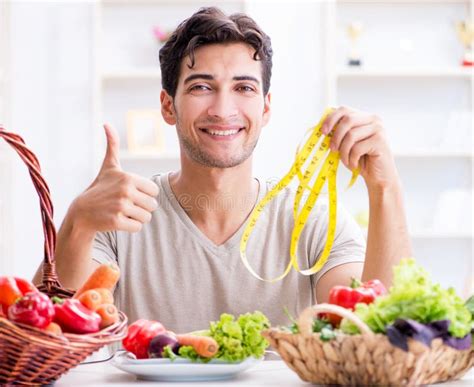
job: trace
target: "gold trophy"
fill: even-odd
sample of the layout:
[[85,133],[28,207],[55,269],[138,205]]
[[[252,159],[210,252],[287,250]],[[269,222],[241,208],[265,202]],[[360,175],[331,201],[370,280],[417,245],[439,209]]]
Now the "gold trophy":
[[362,22],[351,22],[347,28],[347,32],[351,42],[351,49],[348,61],[348,66],[361,66],[362,64],[358,47],[358,40],[364,29]]
[[461,41],[463,45],[465,50],[462,63],[463,66],[474,66],[474,22],[464,21],[460,21],[455,24],[456,29],[458,37]]

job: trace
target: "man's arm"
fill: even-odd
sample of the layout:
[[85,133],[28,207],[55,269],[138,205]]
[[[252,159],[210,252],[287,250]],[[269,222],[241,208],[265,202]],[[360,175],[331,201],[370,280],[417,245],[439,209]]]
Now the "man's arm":
[[362,278],[363,281],[377,278],[383,282],[387,287],[391,285],[393,265],[397,265],[401,258],[411,257],[413,254],[410,239],[406,222],[402,191],[400,183],[392,186],[374,188],[369,190],[369,226],[367,240],[367,245],[366,258]]
[[[100,172],[92,184],[78,197],[72,203],[58,234],[57,244],[55,252],[56,268],[60,282],[65,288],[76,289],[80,287],[98,264],[92,260],[91,252],[96,232],[119,230],[130,232],[136,232],[140,230],[143,224],[151,220],[151,214],[158,206],[155,198],[158,194],[158,188],[155,183],[145,178],[124,172],[121,168],[119,160],[119,138],[116,132],[109,126],[105,125],[107,140],[107,151]],[[40,267],[37,271],[33,280],[35,284],[41,283],[42,271]]]
[[338,266],[328,271],[321,277],[316,286],[317,298],[318,302],[327,302],[330,289],[336,285],[349,285],[351,277],[360,278],[364,281],[377,278],[389,287],[391,283],[393,266],[397,264],[401,258],[412,256],[412,249],[406,222],[401,184],[392,154],[385,139],[382,123],[379,118],[373,115],[342,107],[333,112],[327,119],[322,131],[328,133],[337,125],[331,143],[331,148],[340,152],[341,160],[346,167],[353,169],[360,166],[362,176],[366,182],[369,198],[369,225],[365,263],[349,263]]
[[[56,271],[61,283],[65,288],[72,289],[78,289],[95,269],[99,264],[93,260],[91,255],[92,247],[95,235],[95,232],[88,232],[74,223],[77,218],[74,213],[74,204],[70,208],[58,233],[55,255],[56,267]],[[39,285],[42,281],[42,266],[40,266],[34,276],[33,283]]]

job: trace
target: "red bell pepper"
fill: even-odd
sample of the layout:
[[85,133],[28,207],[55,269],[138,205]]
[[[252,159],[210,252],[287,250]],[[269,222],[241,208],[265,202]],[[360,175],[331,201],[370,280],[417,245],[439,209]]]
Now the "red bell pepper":
[[9,315],[7,311],[9,306],[13,304],[20,298],[30,292],[38,292],[38,290],[30,281],[23,279],[15,277],[7,276],[2,276],[0,279],[0,306],[5,316]]
[[139,359],[144,359],[148,358],[148,346],[153,337],[157,336],[158,334],[166,332],[165,328],[160,322],[143,319],[139,319],[129,326],[126,338],[123,340],[122,344],[127,351],[131,352]]
[[8,318],[12,321],[29,325],[39,328],[44,328],[50,324],[53,319],[55,313],[53,303],[46,294],[38,292],[29,292],[8,308]]
[[58,297],[53,297],[55,313],[54,321],[66,332],[83,334],[86,333],[93,333],[99,331],[99,328],[101,319],[99,315],[86,307],[77,299],[66,299],[64,300]]
[[[382,282],[376,279],[367,281],[363,283],[353,277],[351,287],[343,286],[335,286],[330,290],[329,297],[329,303],[337,305],[349,309],[354,310],[356,304],[361,303],[370,304],[379,296],[387,294],[387,291]],[[338,326],[342,318],[340,316],[332,314],[327,314],[326,316],[333,326]]]
[[37,292],[39,291],[33,283],[28,280],[22,278],[14,277],[16,283],[18,287],[22,293],[24,295],[30,292]]

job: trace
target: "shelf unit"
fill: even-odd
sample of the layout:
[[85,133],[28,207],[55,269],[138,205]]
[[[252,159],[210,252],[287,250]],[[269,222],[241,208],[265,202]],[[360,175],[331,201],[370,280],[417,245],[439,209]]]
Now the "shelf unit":
[[360,69],[342,68],[335,74],[339,79],[344,78],[373,78],[377,77],[398,78],[406,77],[423,78],[445,77],[446,78],[466,78],[471,79],[474,75],[472,68],[450,67],[445,68],[427,67],[422,68],[404,68],[384,69],[376,68]]
[[[9,2],[2,1],[0,4],[0,124],[9,130],[10,121],[9,110],[9,99],[10,87],[9,63],[10,31],[9,18],[10,13]],[[11,225],[9,223],[12,218],[11,204],[13,200],[10,189],[0,189],[0,273],[11,273],[13,263],[11,259],[1,259],[1,257],[12,257],[13,248],[12,243],[13,238]],[[2,139],[0,139],[0,187],[11,187],[13,179],[12,172],[12,159],[13,153],[11,147]]]
[[418,151],[394,151],[394,157],[399,159],[406,158],[426,159],[433,158],[443,158],[447,159],[454,158],[469,159],[473,159],[473,152],[458,152],[454,151],[446,152],[448,151],[425,150]]
[[[427,0],[337,0],[326,4],[327,37],[325,49],[326,64],[325,104],[331,106],[346,105],[373,112],[382,117],[404,187],[408,223],[416,257],[441,275],[443,258],[457,256],[462,263],[446,282],[452,285],[456,274],[463,276],[472,271],[472,250],[473,244],[472,213],[461,212],[464,207],[452,205],[457,214],[471,219],[464,228],[453,228],[453,218],[448,216],[446,220],[451,222],[445,231],[440,225],[440,219],[447,214],[442,207],[448,204],[445,191],[462,190],[472,203],[473,159],[472,139],[473,133],[472,115],[474,108],[474,67],[461,67],[462,45],[456,39],[453,20],[474,19],[474,0],[441,1]],[[345,28],[352,21],[362,22],[364,30],[358,42],[363,64],[359,67],[346,66],[344,58],[349,49]],[[436,29],[448,34],[452,26],[452,37],[443,39],[437,34],[431,41],[423,40],[424,34],[417,35],[413,15],[423,15],[423,28],[429,31],[432,24],[437,23]],[[367,191],[360,186],[347,195],[349,208],[359,212],[368,209]],[[399,36],[394,36],[395,29],[384,31],[385,22],[400,20],[399,15],[405,15],[403,29],[399,29]],[[401,42],[408,37],[415,48],[413,53],[404,51]],[[441,39],[442,53],[436,51],[436,38]],[[457,136],[461,137],[456,141],[449,141]],[[445,50],[450,44],[452,49]]]
[[8,2],[0,2],[0,123],[8,127],[8,114],[9,110],[8,105],[9,97],[8,99],[9,81],[8,55],[9,45],[9,7]]
[[[121,140],[121,162],[125,170],[146,175],[156,172],[163,172],[167,169],[179,169],[179,147],[174,127],[162,123],[165,146],[163,153],[153,154],[134,153],[127,150],[125,119],[126,109],[160,109],[159,94],[161,90],[161,76],[158,58],[158,52],[160,45],[152,40],[152,25],[157,24],[166,29],[173,29],[183,20],[203,6],[209,5],[206,1],[190,0],[102,0],[94,3],[94,55],[95,59],[93,103],[94,119],[94,127],[98,129],[94,138],[95,168],[99,169],[104,154],[105,140],[101,127],[103,122],[111,122],[118,130]],[[246,12],[246,0],[226,1],[219,6],[226,12]]]
[[103,72],[102,77],[103,81],[124,80],[149,79],[148,80],[152,79],[156,80],[161,81],[161,75],[160,70],[155,68],[141,69],[136,69],[132,68],[130,69],[120,69],[122,70]]

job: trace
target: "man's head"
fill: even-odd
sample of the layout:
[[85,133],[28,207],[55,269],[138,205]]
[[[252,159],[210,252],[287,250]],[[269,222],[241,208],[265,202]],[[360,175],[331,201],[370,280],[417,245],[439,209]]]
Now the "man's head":
[[253,59],[262,61],[262,76],[264,96],[269,92],[272,67],[272,51],[270,39],[249,16],[239,13],[228,16],[216,7],[203,8],[181,23],[170,37],[159,53],[162,78],[162,87],[174,99],[180,75],[180,65],[185,57],[189,56],[191,68],[194,64],[194,52],[198,47],[214,43],[245,43],[254,49]]
[[202,9],[180,24],[160,52],[160,60],[163,90],[161,96],[163,116],[169,124],[176,125],[180,142],[186,156],[198,163],[211,167],[226,168],[238,165],[249,158],[257,142],[261,128],[268,122],[270,96],[269,92],[272,61],[272,51],[269,37],[262,31],[251,18],[242,14],[227,16],[215,7]]

